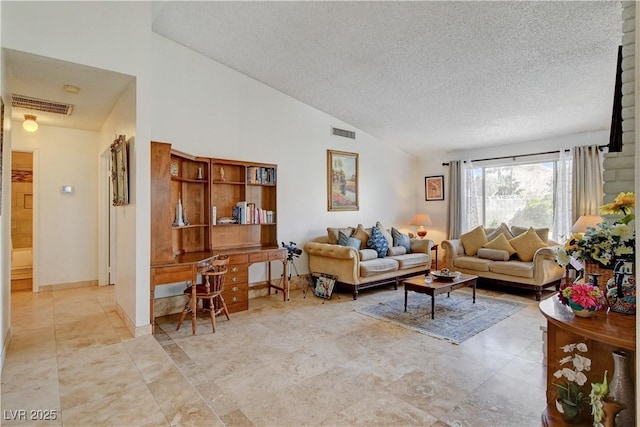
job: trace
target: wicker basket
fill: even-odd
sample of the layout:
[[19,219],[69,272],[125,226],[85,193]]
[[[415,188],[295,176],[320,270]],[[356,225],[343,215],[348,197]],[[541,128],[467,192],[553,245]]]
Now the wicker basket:
[[598,274],[597,281],[598,286],[606,295],[606,287],[608,280],[614,278],[614,271],[613,266],[609,267],[606,267],[599,263],[594,261],[585,261],[585,272],[587,276],[586,280],[589,280],[589,274]]

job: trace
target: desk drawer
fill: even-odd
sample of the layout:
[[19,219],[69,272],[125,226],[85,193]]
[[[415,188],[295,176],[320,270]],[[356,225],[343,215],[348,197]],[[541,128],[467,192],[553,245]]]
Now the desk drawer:
[[248,301],[246,301],[235,303],[231,303],[226,302],[226,298],[225,300],[229,313],[235,313],[248,310],[249,306]]
[[254,263],[267,261],[268,257],[266,251],[259,251],[261,252],[250,253],[249,256],[249,263]]
[[224,298],[227,305],[242,302],[248,301],[248,286],[247,282],[242,284],[225,284],[225,287],[222,293],[223,298]]
[[179,266],[156,267],[151,268],[155,273],[154,278],[151,280],[156,284],[163,284],[181,282],[185,281],[192,280],[193,274],[193,269],[191,265],[177,265]]
[[285,249],[278,249],[280,250],[275,250],[269,251],[269,252],[268,256],[269,260],[282,260],[286,259],[287,255],[287,250]]
[[229,256],[229,265],[234,264],[244,264],[248,263],[249,259],[248,255],[245,253],[242,253],[238,254],[233,254]]

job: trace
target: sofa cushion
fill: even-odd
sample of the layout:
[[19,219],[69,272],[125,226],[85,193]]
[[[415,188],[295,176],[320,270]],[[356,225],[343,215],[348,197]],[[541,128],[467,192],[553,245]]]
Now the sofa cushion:
[[392,246],[400,246],[405,247],[407,253],[411,253],[411,244],[410,237],[406,234],[401,233],[400,231],[393,227],[392,226],[391,233],[393,241]]
[[370,260],[375,259],[378,257],[378,252],[373,249],[361,249],[359,252],[360,257],[360,261],[366,261]]
[[544,242],[543,242],[533,228],[529,228],[528,231],[510,240],[509,242],[517,252],[518,258],[522,261],[528,262],[533,260],[533,256],[538,249],[548,245]]
[[389,257],[404,255],[407,253],[406,248],[402,246],[393,246],[388,248],[388,252],[387,256],[391,256]]
[[463,255],[455,258],[453,262],[454,267],[472,270],[488,272],[489,270],[489,265],[495,261],[479,258],[475,256],[467,256]]
[[337,244],[341,245],[342,246],[349,246],[355,248],[356,250],[360,250],[361,246],[361,242],[359,239],[347,236],[343,231],[339,231],[338,233],[338,237]]
[[[549,239],[549,228],[534,228],[535,233],[537,234],[544,243],[547,243]],[[516,237],[522,234],[527,232],[531,227],[527,228],[527,227],[512,226],[511,231],[514,237]]]
[[367,243],[367,247],[376,250],[378,254],[378,257],[382,258],[387,255],[388,247],[388,243],[386,239],[377,227],[372,227],[371,234]]
[[337,228],[331,227],[327,227],[327,229],[328,243],[333,244],[337,244],[338,242],[338,234],[341,230],[347,237],[351,237],[355,231],[355,227]]
[[526,278],[533,278],[534,274],[534,266],[533,262],[526,262],[514,260],[505,262],[501,261],[496,261],[490,264],[489,270],[494,273]]
[[494,229],[485,229],[485,233],[487,237],[488,240],[490,241],[494,239],[500,235],[504,235],[505,236],[507,240],[512,238],[515,237],[509,229],[509,228],[505,223],[501,223],[500,226]]
[[478,249],[482,247],[488,240],[486,235],[482,226],[479,226],[474,229],[468,232],[461,235],[460,239],[465,250],[465,254],[471,256],[475,255]]
[[371,229],[365,229],[363,225],[359,223],[355,231],[351,237],[357,238],[357,239],[361,240],[362,249],[368,247],[367,244],[371,233]]
[[484,259],[500,261],[508,261],[510,257],[509,252],[504,250],[484,248],[480,248],[477,253],[477,256]]
[[360,263],[360,277],[368,277],[387,272],[394,271],[398,270],[399,263],[395,259],[386,257],[388,258],[378,258],[371,260],[365,261]]
[[388,245],[388,247],[390,247],[394,246],[393,243],[393,239],[391,233],[382,225],[380,221],[377,221],[375,227],[380,231],[387,241]]
[[509,257],[517,252],[509,242],[504,234],[498,234],[498,236],[492,240],[484,244],[483,248],[498,250],[504,251],[508,252]]
[[399,270],[414,268],[423,265],[427,269],[430,258],[428,254],[422,253],[414,253],[402,255],[391,257],[399,263]]

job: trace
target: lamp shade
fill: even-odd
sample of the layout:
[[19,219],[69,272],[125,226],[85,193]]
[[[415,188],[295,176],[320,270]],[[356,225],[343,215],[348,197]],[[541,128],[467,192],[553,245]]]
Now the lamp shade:
[[432,222],[428,214],[420,213],[415,215],[412,219],[409,225],[424,226],[432,225]]
[[30,132],[36,132],[38,129],[38,125],[36,121],[37,117],[35,115],[31,115],[25,114],[24,117],[25,119],[23,123],[23,127],[25,131]]
[[603,221],[602,217],[598,215],[582,215],[574,224],[571,229],[572,232],[584,233],[587,231],[587,227],[595,227],[599,223]]

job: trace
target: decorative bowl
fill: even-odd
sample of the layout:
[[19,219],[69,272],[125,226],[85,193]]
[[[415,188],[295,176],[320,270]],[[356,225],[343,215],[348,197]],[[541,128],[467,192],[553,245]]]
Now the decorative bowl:
[[442,270],[439,271],[437,270],[430,273],[430,274],[436,278],[436,280],[441,280],[452,281],[456,279],[460,276],[460,272],[453,271],[447,271],[443,272]]

